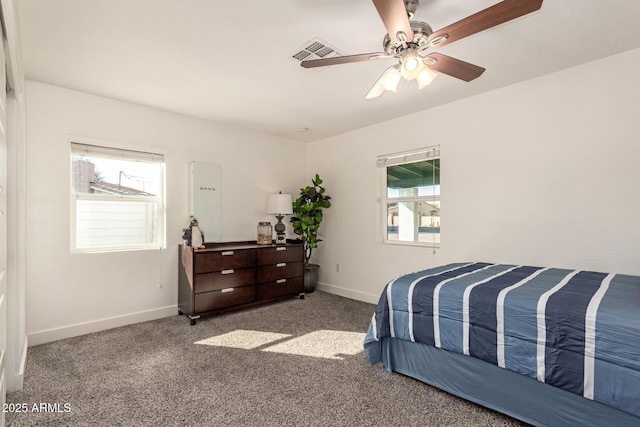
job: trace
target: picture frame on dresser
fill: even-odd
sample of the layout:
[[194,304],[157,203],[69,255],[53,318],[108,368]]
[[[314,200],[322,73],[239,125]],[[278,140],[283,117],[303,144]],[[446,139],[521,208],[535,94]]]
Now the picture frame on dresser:
[[296,296],[304,300],[304,250],[302,242],[289,240],[283,245],[270,245],[258,244],[254,241],[218,242],[205,242],[205,249],[195,251],[192,247],[179,244],[178,314],[188,316],[191,325],[195,325],[198,318],[242,309],[258,305],[271,303]]

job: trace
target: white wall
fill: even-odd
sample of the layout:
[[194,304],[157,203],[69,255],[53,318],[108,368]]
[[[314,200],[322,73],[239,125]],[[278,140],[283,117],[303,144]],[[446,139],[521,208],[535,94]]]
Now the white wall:
[[[26,156],[27,254],[26,281],[27,331],[31,345],[142,320],[177,314],[178,249],[183,229],[188,223],[188,163],[196,160],[222,164],[222,206],[223,240],[255,240],[257,221],[276,219],[265,214],[267,194],[281,190],[295,194],[307,179],[306,144],[230,127],[40,83],[27,81],[27,141]],[[69,135],[148,147],[166,153],[167,213],[167,250],[90,254],[70,254],[70,182]]]
[[[640,275],[640,119],[640,92],[637,81],[640,70],[640,49],[623,54],[321,141],[311,144],[309,154],[310,170],[322,176],[333,203],[320,230],[324,240],[312,258],[321,265],[319,288],[374,303],[387,281],[402,273],[458,261],[480,261],[562,267]],[[442,244],[435,254],[432,249],[379,244],[379,175],[374,162],[379,155],[440,143],[442,156]],[[336,273],[336,263],[341,263],[342,272]]]

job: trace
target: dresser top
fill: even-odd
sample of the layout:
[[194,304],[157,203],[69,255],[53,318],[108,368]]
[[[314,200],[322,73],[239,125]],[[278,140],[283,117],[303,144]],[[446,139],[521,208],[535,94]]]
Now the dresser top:
[[194,251],[194,253],[203,253],[224,250],[240,250],[245,249],[268,248],[274,248],[286,246],[302,246],[302,241],[292,240],[288,239],[286,245],[266,244],[259,244],[255,241],[243,241],[221,242],[204,242],[205,249]]

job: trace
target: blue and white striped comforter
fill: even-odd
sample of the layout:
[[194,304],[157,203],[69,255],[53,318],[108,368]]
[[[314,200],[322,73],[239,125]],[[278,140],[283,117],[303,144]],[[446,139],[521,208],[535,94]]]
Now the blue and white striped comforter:
[[381,296],[364,343],[365,351],[372,365],[381,361],[380,338],[391,337],[422,343],[476,357],[491,363],[605,404],[640,416],[640,277],[625,275],[525,266],[499,265],[484,263],[457,263],[404,275],[390,282]]

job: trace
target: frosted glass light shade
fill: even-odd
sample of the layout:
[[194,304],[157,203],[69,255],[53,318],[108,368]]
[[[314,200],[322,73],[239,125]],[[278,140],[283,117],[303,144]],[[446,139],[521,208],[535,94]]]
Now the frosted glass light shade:
[[419,89],[422,89],[427,86],[431,84],[431,83],[437,76],[437,74],[435,73],[426,66],[425,65],[417,78]]
[[370,99],[375,98],[381,95],[385,90],[388,91],[396,92],[399,83],[401,79],[401,74],[399,70],[399,66],[395,65],[397,66],[392,66],[387,69],[373,86],[365,97],[365,99]]
[[267,213],[272,214],[276,214],[287,215],[293,213],[292,206],[292,199],[290,194],[284,194],[281,193],[277,194],[270,194],[268,198]]
[[414,50],[410,49],[403,55],[401,59],[401,73],[402,77],[406,80],[412,80],[418,77],[424,67],[423,61],[417,54]]
[[384,74],[381,79],[381,82],[385,90],[395,92],[397,91],[398,84],[401,79],[401,74],[396,67],[390,67]]

